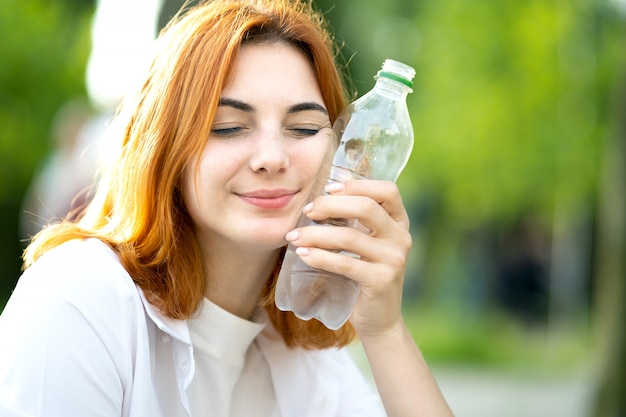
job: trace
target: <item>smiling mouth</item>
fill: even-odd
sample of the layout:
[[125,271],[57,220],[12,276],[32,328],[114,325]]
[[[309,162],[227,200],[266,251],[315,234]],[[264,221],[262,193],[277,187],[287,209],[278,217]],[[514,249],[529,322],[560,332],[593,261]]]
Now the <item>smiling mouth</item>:
[[241,199],[254,206],[266,210],[273,210],[280,209],[288,205],[297,192],[292,190],[263,190],[257,192],[242,194],[237,194]]

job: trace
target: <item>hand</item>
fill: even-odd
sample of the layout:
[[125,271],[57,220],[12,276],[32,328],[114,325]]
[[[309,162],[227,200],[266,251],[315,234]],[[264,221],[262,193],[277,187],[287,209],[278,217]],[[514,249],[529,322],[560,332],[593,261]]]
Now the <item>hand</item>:
[[[301,248],[298,252],[305,263],[313,267],[340,274],[360,283],[361,292],[350,320],[362,340],[382,335],[403,325],[401,310],[402,290],[407,258],[412,243],[409,231],[409,220],[398,189],[392,181],[357,180],[332,185],[325,190],[330,194],[317,197],[312,203],[306,206],[304,212],[311,220],[320,221],[330,218],[358,219],[361,224],[369,230],[369,234],[349,227],[323,227],[313,226],[303,227],[288,236],[294,246]],[[335,251],[342,250],[356,254],[360,259],[347,256]]]
[[[341,184],[334,184],[325,190],[330,194],[318,197],[303,210],[311,220],[320,221],[330,218],[356,219],[368,229],[369,233],[348,227],[330,227],[306,226],[289,233],[289,240],[295,246],[303,261],[313,267],[340,274],[357,281],[362,289],[350,320],[359,336],[365,350],[377,386],[388,416],[392,417],[419,416],[433,416],[451,417],[452,413],[441,393],[425,361],[403,321],[401,311],[402,288],[408,254],[412,243],[409,231],[409,220],[396,185],[391,182],[364,180],[356,180]],[[333,252],[337,250],[343,250],[359,255],[360,259]]]

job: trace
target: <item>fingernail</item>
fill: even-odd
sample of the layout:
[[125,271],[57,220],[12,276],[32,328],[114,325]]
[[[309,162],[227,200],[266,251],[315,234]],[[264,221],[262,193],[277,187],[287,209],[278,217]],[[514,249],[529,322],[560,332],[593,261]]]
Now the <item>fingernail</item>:
[[344,184],[340,182],[334,182],[327,184],[325,187],[325,191],[328,193],[339,192],[344,190]]
[[297,230],[293,230],[289,232],[288,232],[285,237],[287,241],[291,241],[290,242],[295,240],[299,237],[299,233]]
[[299,248],[296,248],[296,254],[300,256],[307,256],[309,252],[308,248],[301,247],[297,247]]
[[312,211],[313,207],[313,203],[311,202],[304,206],[303,211],[304,213],[308,213]]

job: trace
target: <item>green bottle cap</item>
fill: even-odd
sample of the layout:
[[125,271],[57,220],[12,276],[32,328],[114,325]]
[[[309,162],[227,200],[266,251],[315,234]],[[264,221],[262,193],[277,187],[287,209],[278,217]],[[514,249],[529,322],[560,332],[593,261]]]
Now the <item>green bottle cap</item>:
[[386,59],[383,63],[382,68],[377,74],[376,78],[381,77],[387,78],[401,83],[411,88],[414,86],[412,81],[415,74],[415,69],[408,65],[401,62],[389,59]]
[[377,74],[378,77],[382,77],[394,80],[399,82],[411,88],[413,87],[413,82],[405,78],[393,73],[380,70]]

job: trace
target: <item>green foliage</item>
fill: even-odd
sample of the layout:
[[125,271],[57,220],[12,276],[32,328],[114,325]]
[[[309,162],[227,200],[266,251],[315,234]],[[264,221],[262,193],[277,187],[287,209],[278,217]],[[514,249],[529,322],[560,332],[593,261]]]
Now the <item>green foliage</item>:
[[0,54],[3,58],[3,63],[0,67],[0,143],[0,212],[4,223],[2,237],[0,241],[0,265],[3,273],[0,279],[0,292],[7,291],[12,285],[19,272],[21,246],[17,228],[22,196],[37,166],[49,150],[50,127],[55,113],[64,102],[73,97],[85,95],[84,74],[90,42],[89,28],[90,22],[89,8],[83,7],[81,13],[68,9],[67,4],[57,1],[33,0],[4,0],[0,11]]
[[[562,197],[574,204],[591,196],[595,182],[598,131],[594,85],[597,71],[594,58],[595,46],[585,27],[589,11],[572,7],[567,3],[485,1],[464,6],[457,2],[446,7],[439,2],[426,4],[418,18],[424,41],[419,60],[416,93],[412,100],[415,126],[418,142],[407,176],[417,179],[418,186],[434,184],[442,188],[444,205],[450,216],[463,224],[472,224],[492,218],[511,218],[529,208],[549,212],[555,199]],[[579,50],[570,53],[573,44]]]
[[[398,182],[413,223],[414,247],[405,290],[406,301],[418,301],[423,308],[460,309],[470,306],[484,314],[494,302],[500,238],[513,225],[529,220],[543,240],[531,248],[539,257],[548,276],[553,270],[573,268],[568,263],[584,257],[588,261],[580,291],[584,292],[591,280],[593,235],[575,235],[581,224],[592,224],[606,137],[619,121],[612,109],[616,89],[626,72],[624,48],[626,18],[615,2],[603,0],[547,2],[540,0],[484,0],[477,2],[441,0],[431,2],[363,0],[357,8],[353,3],[328,0],[314,0],[332,22],[338,40],[345,42],[344,53],[359,96],[373,85],[372,76],[385,58],[397,59],[417,68],[414,92],[407,98],[416,136],[412,157]],[[526,333],[506,326],[510,319],[480,319],[471,333],[457,332],[465,327],[456,318],[444,314],[440,323],[442,332],[420,331],[425,343],[433,343],[431,355],[470,361],[499,363],[519,359],[514,343],[523,341]],[[575,256],[564,261],[553,255],[564,248],[576,248]],[[502,344],[492,345],[493,334],[502,335]],[[583,300],[576,308],[586,312]],[[562,354],[570,348],[561,345]]]
[[3,181],[0,185],[0,199],[4,199],[23,189],[31,175],[35,166],[47,151],[50,125],[55,112],[65,100],[75,95],[83,94],[83,77],[89,42],[88,19],[67,22],[62,3],[33,0],[11,0],[4,3],[0,11],[0,35],[4,40],[0,45],[0,53],[5,59],[0,69],[0,123],[3,127],[0,155]]
[[555,333],[549,333],[544,328],[521,325],[497,310],[477,314],[443,306],[427,308],[412,306],[404,310],[404,317],[411,332],[427,360],[431,363],[486,366],[494,368],[532,372],[556,373],[575,370],[582,364],[590,350],[590,344],[581,341],[586,340],[586,331],[582,325],[571,329],[560,329]]
[[556,202],[567,207],[574,218],[594,193],[597,180],[599,143],[606,128],[607,116],[603,111],[607,98],[607,86],[615,82],[609,68],[619,67],[618,56],[606,51],[619,45],[619,33],[606,34],[613,40],[600,38],[607,25],[606,16],[607,4],[596,2],[499,1],[463,2],[448,0],[415,3],[399,0],[371,5],[367,2],[357,9],[347,4],[317,0],[318,6],[334,24],[338,39],[345,41],[344,55],[350,58],[350,69],[360,95],[372,86],[371,77],[386,57],[402,60],[416,67],[415,92],[408,98],[416,135],[414,153],[399,183],[409,203],[434,192],[442,203],[444,220],[464,227],[495,219],[510,220],[529,210],[550,215]]

